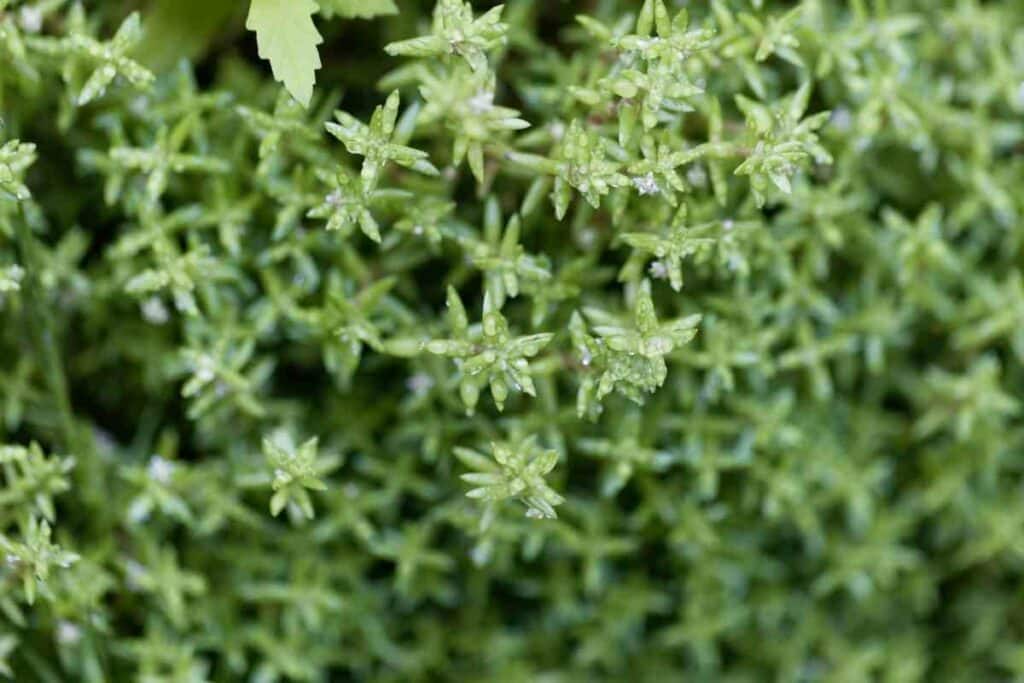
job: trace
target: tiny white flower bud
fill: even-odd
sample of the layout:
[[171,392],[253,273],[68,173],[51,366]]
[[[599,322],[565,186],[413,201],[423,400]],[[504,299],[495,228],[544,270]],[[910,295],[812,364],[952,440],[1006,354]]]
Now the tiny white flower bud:
[[73,645],[79,642],[82,636],[81,630],[78,626],[71,622],[62,620],[58,624],[56,638],[59,644],[64,645]]
[[166,484],[170,482],[176,466],[171,462],[158,455],[153,455],[150,459],[147,469],[148,475],[155,481],[162,484]]
[[660,192],[660,188],[652,173],[648,173],[642,176],[637,176],[632,178],[633,185],[641,196],[657,194]]
[[37,33],[42,29],[43,19],[43,14],[40,8],[28,5],[21,8],[19,12],[19,21],[22,29],[28,33]]
[[140,305],[141,312],[144,319],[151,324],[160,325],[167,323],[170,317],[167,309],[162,300],[158,297],[154,297],[149,298]]

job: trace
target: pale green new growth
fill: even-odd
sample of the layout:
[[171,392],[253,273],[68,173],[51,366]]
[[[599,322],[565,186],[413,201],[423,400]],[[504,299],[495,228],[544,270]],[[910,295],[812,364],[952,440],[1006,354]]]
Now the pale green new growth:
[[645,131],[653,129],[662,121],[684,112],[694,111],[690,101],[704,90],[687,76],[687,63],[695,54],[709,48],[714,31],[706,29],[688,30],[689,15],[683,8],[672,18],[661,0],[645,0],[638,17],[634,34],[619,35],[588,16],[578,16],[577,20],[596,38],[606,42],[621,54],[614,69],[597,83],[598,89],[574,87],[572,93],[584,102],[596,105],[606,94],[618,98],[617,114],[619,144],[626,145],[634,138],[638,120]]
[[450,286],[447,293],[448,325],[452,335],[451,339],[435,339],[425,343],[424,348],[431,353],[454,358],[458,369],[460,393],[469,415],[475,411],[481,389],[488,385],[497,408],[502,411],[510,390],[534,396],[536,392],[528,359],[537,355],[555,336],[549,332],[515,337],[511,335],[507,321],[489,293],[484,294],[482,323],[470,326],[464,306],[456,290]]
[[137,88],[148,88],[155,79],[153,74],[129,56],[142,40],[142,30],[140,17],[136,12],[127,17],[109,43],[100,42],[88,33],[84,11],[81,5],[76,4],[69,19],[69,35],[65,39],[40,45],[46,50],[68,56],[63,71],[64,80],[79,90],[74,104],[81,107],[102,96],[119,75]]
[[810,97],[810,83],[805,83],[797,91],[770,107],[755,102],[741,95],[736,96],[737,105],[747,118],[748,125],[756,135],[756,143],[743,162],[735,170],[736,175],[751,175],[751,187],[758,206],[763,206],[771,182],[780,192],[791,194],[791,179],[802,162],[809,158],[820,164],[832,163],[831,155],[820,145],[816,132],[829,118],[831,112],[820,112],[808,118],[803,118]]
[[462,0],[439,0],[434,10],[431,35],[390,44],[385,47],[387,54],[422,58],[427,57],[458,56],[464,59],[475,72],[487,69],[487,52],[504,44],[507,27],[500,19],[503,9],[501,5],[492,8],[480,17],[474,18],[471,4]]
[[508,299],[519,296],[521,288],[535,295],[548,286],[552,276],[546,259],[526,253],[520,243],[521,222],[518,216],[511,216],[502,232],[500,208],[493,199],[486,203],[484,213],[484,226],[482,238],[472,233],[457,235],[455,239],[461,244],[472,264],[484,274],[486,291],[495,309],[500,309]]
[[[329,133],[342,142],[350,153],[364,157],[360,174],[363,193],[369,193],[376,189],[382,172],[390,161],[421,173],[436,175],[439,171],[429,162],[427,153],[402,144],[396,141],[404,138],[415,124],[417,108],[411,109],[396,128],[400,98],[396,90],[387,99],[383,105],[376,108],[368,125],[364,124],[345,112],[337,110],[334,115],[337,122],[327,122],[325,126]],[[378,235],[374,241],[379,241]]]
[[418,123],[426,126],[440,120],[453,136],[452,164],[458,166],[465,159],[478,183],[482,184],[486,182],[485,150],[488,146],[507,139],[510,133],[528,128],[530,124],[522,118],[518,110],[494,104],[496,88],[494,73],[474,72],[464,66],[456,71],[455,88],[450,74],[424,66],[415,73],[421,82],[419,89],[426,102]]
[[15,200],[21,201],[29,199],[31,195],[29,190],[23,181],[23,176],[28,167],[36,160],[35,144],[23,143],[16,140],[11,140],[0,146],[0,191]]
[[28,448],[18,446],[0,445],[0,468],[5,486],[4,490],[0,490],[0,508],[10,509],[17,506],[40,515],[51,523],[55,521],[56,511],[53,499],[70,488],[68,476],[76,464],[73,457],[46,457],[38,443],[32,442]]
[[51,542],[52,531],[49,523],[32,516],[20,525],[20,541],[0,531],[0,554],[6,566],[4,573],[20,578],[20,584],[26,604],[33,605],[40,589],[45,587],[51,572],[66,569],[79,560],[79,556]]
[[600,401],[615,389],[636,403],[643,403],[643,394],[653,392],[664,383],[667,373],[665,357],[694,338],[702,315],[696,314],[663,323],[657,319],[652,300],[650,282],[644,279],[636,291],[633,319],[630,323],[599,308],[589,307],[584,309],[584,314],[589,321],[596,336],[590,334],[580,314],[574,314],[569,326],[578,361],[583,371],[577,397],[577,410],[580,416],[589,415],[594,416],[600,412]]
[[288,443],[278,443],[282,439],[264,438],[263,449],[268,465],[272,471],[272,480],[271,485],[274,492],[269,503],[271,514],[276,517],[286,506],[295,515],[300,513],[310,520],[315,516],[310,491],[324,491],[328,488],[322,478],[338,464],[334,458],[320,458],[317,453],[319,440],[316,436],[295,447]]
[[[510,498],[518,499],[527,509],[527,517],[553,519],[557,517],[555,508],[565,500],[546,483],[545,478],[554,468],[558,461],[557,451],[541,449],[532,436],[516,442],[495,442],[491,444],[493,460],[471,449],[459,447],[455,449],[455,456],[474,472],[461,475],[461,479],[477,487],[467,491],[466,496],[494,504]],[[491,513],[484,516],[481,526],[482,530],[487,530]]]

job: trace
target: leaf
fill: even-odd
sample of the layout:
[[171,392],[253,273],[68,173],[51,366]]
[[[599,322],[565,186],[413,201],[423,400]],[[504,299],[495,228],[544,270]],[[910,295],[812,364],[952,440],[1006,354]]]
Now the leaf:
[[273,517],[277,517],[288,501],[288,492],[286,489],[282,489],[273,495],[270,501],[270,511]]
[[314,0],[252,0],[246,26],[249,30],[256,31],[259,57],[270,61],[275,80],[280,81],[294,98],[305,106],[309,104],[315,79],[315,71],[322,67],[316,46],[323,42],[311,18],[318,8]]
[[398,9],[393,0],[318,0],[320,10],[324,17],[331,18],[336,15],[347,18],[355,18],[368,19],[382,15],[398,14]]

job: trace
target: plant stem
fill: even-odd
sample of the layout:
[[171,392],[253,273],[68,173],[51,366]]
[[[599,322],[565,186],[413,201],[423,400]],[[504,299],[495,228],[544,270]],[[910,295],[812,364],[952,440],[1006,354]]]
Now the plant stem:
[[19,204],[21,220],[16,221],[16,239],[26,274],[23,291],[24,317],[26,326],[57,410],[62,446],[68,453],[76,453],[79,444],[66,379],[60,354],[57,346],[52,313],[46,305],[46,296],[39,278],[41,266],[37,244],[28,224],[28,218],[23,204]]

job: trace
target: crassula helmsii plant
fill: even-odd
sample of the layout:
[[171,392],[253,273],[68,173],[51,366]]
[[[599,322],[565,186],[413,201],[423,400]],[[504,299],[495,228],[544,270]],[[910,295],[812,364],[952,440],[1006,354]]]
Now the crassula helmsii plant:
[[1002,0],[776,0],[509,2],[366,0],[142,0],[123,3],[0,0],[0,675],[19,681],[218,681],[451,680],[1010,681],[1024,677],[1024,192],[1024,4]]

